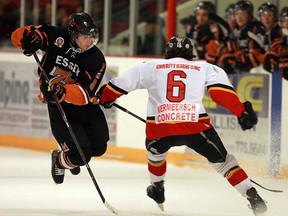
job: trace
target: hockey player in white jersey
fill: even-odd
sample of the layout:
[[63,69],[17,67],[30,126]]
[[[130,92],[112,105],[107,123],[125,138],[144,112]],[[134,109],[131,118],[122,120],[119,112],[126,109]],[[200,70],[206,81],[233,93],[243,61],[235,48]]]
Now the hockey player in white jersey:
[[214,65],[201,61],[192,61],[193,57],[193,46],[188,38],[182,38],[172,37],[165,46],[165,59],[160,59],[150,60],[130,69],[122,75],[113,79],[106,85],[102,87],[98,93],[100,100],[100,104],[107,108],[111,107],[115,99],[136,89],[147,89],[149,96],[147,109],[146,130],[146,147],[148,155],[148,168],[150,175],[151,184],[147,189],[147,195],[151,198],[163,209],[163,204],[165,200],[164,191],[164,179],[166,172],[166,158],[168,151],[171,147],[185,145],[194,150],[201,155],[207,158],[212,167],[219,173],[227,179],[229,183],[245,197],[250,203],[252,211],[256,215],[260,215],[267,211],[267,206],[254,187],[245,171],[241,168],[233,155],[228,153],[214,128],[210,123],[210,119],[202,103],[205,90],[206,88],[214,102],[226,108],[233,114],[237,116],[239,124],[243,130],[249,129],[256,125],[258,120],[250,102],[241,103],[224,70]]

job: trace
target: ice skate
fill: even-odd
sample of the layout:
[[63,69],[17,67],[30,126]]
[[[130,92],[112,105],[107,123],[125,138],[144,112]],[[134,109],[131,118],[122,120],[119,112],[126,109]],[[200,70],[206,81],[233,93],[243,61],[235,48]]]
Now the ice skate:
[[161,210],[164,211],[164,206],[163,204],[165,200],[164,192],[165,192],[164,186],[164,182],[163,180],[159,182],[156,182],[147,187],[147,195],[156,202]]
[[70,172],[74,175],[78,175],[80,172],[81,171],[80,166],[76,167],[74,169],[70,169]]
[[262,215],[264,216],[266,211],[267,211],[267,207],[265,202],[259,195],[254,187],[253,187],[248,190],[247,189],[246,195],[247,193],[248,198],[247,198],[250,203],[252,211],[253,211],[254,215],[258,216]]
[[57,165],[56,161],[58,156],[60,152],[60,150],[53,150],[51,154],[52,159],[52,163],[51,174],[53,179],[56,184],[60,184],[63,183],[64,179],[65,171],[65,169],[59,168]]

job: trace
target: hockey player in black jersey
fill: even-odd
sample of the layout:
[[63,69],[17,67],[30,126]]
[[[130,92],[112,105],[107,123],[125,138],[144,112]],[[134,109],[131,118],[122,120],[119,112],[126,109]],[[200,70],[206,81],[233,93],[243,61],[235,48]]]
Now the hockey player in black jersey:
[[263,54],[258,56],[259,62],[263,64],[266,54],[267,56],[267,52],[272,46],[272,45],[280,41],[282,36],[282,30],[278,22],[278,8],[273,4],[269,2],[263,4],[258,8],[258,12],[259,20],[263,26],[265,30],[265,35],[263,41],[263,48],[266,52]]
[[220,42],[223,41],[224,35],[223,31],[218,23],[212,18],[210,18],[214,15],[215,17],[215,6],[212,2],[206,1],[200,1],[196,4],[194,12],[195,16],[195,19],[191,17],[191,22],[192,20],[191,26],[188,30],[187,28],[186,36],[192,39],[195,48],[197,52],[197,57],[200,59],[205,59],[205,55],[206,51],[205,47],[209,42],[211,40],[216,40]]
[[270,48],[265,54],[264,59],[263,68],[267,71],[274,73],[275,69],[278,67],[282,76],[285,80],[288,80],[288,28],[288,7],[285,7],[281,10],[280,15],[280,21],[282,29],[282,35],[281,39],[274,42]]
[[278,22],[278,8],[273,4],[268,2],[263,4],[258,8],[258,13],[259,19],[262,25],[264,26],[265,30],[265,35],[263,43],[263,47],[266,51],[270,48],[273,43],[280,40],[282,35],[282,30]]
[[62,28],[44,24],[39,26],[25,26],[17,29],[13,32],[11,37],[13,45],[19,48],[23,49],[25,55],[30,56],[40,49],[44,52],[41,64],[50,81],[51,85],[46,82],[43,76],[43,71],[38,70],[40,89],[39,98],[47,104],[52,132],[62,150],[52,150],[52,165],[51,174],[56,184],[60,184],[64,181],[65,169],[69,169],[73,175],[80,173],[80,168],[84,163],[79,153],[64,121],[57,107],[53,98],[53,94],[55,94],[62,106],[87,161],[88,163],[92,156],[102,156],[106,151],[109,135],[107,123],[104,114],[97,103],[97,99],[95,93],[103,77],[106,67],[106,62],[103,54],[96,46],[99,36],[96,24],[92,17],[86,13],[76,13],[69,16],[68,26],[68,30]]
[[[219,65],[228,73],[245,72],[249,72],[252,68],[260,65],[259,59],[257,57],[265,52],[264,50],[258,42],[258,40],[262,42],[265,34],[265,30],[258,20],[256,20],[253,15],[254,7],[250,1],[246,0],[239,0],[235,5],[234,10],[235,14],[236,26],[234,33],[235,39],[235,45],[231,47],[235,49],[231,54],[221,57],[221,60],[219,60]],[[252,38],[250,36],[251,33],[256,36]]]

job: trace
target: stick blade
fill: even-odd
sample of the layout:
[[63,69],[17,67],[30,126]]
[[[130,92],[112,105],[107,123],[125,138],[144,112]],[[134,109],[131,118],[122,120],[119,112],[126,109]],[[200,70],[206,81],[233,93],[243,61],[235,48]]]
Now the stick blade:
[[249,37],[253,40],[254,40],[262,49],[263,47],[264,46],[262,41],[261,40],[257,35],[250,31],[247,32],[248,36]]
[[288,29],[286,28],[282,28],[282,33],[286,36],[288,36]]
[[161,204],[157,203],[158,206],[163,213],[164,211],[164,204],[163,203]]
[[108,210],[112,213],[116,215],[118,215],[118,214],[117,210],[113,207],[105,200],[104,204]]

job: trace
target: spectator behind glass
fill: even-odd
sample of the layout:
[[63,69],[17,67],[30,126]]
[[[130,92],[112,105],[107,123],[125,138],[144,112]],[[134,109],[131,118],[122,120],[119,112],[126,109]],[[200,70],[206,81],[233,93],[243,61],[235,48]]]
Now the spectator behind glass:
[[3,6],[0,2],[0,47],[2,43],[2,41],[5,37],[5,33],[4,22],[3,18],[4,16],[4,11]]
[[269,50],[272,45],[273,44],[277,41],[280,41],[282,36],[282,30],[279,24],[278,23],[278,8],[273,4],[268,2],[263,4],[258,8],[258,14],[259,20],[263,26],[265,30],[265,34],[263,42],[263,46],[262,46],[265,51],[265,53],[264,54],[259,56],[258,58],[261,64],[263,63],[268,50]]
[[235,11],[235,3],[233,3],[229,4],[226,8],[225,13],[225,17],[230,28],[232,32],[234,32],[236,28],[236,23],[234,9]]
[[195,22],[190,18],[192,21],[192,25],[189,33],[186,33],[186,36],[192,39],[193,43],[194,45],[195,43],[195,49],[197,50],[197,54],[199,59],[205,59],[205,55],[206,51],[205,47],[209,42],[210,40],[214,39],[217,41],[222,41],[224,37],[223,32],[219,24],[212,19],[210,19],[211,14],[215,14],[215,7],[213,3],[208,1],[201,1],[196,4],[194,11],[196,22]]
[[49,3],[48,3],[44,5],[44,7],[42,6],[40,14],[40,18],[39,23],[42,23],[51,24],[52,12],[52,5]]
[[284,79],[288,80],[288,28],[288,7],[284,7],[280,12],[280,24],[282,28],[282,37],[280,41],[275,41],[272,45],[270,49],[266,52],[264,59],[263,68],[267,71],[272,73],[276,70],[274,69],[279,68],[281,74]]
[[148,17],[145,21],[146,23],[145,28],[145,32],[143,46],[141,52],[138,54],[143,55],[161,56],[164,54],[164,50],[166,42],[166,38],[164,36],[162,32],[163,27],[165,26],[165,22],[164,21],[161,17],[157,16],[150,16],[152,17]]
[[[265,34],[265,30],[261,24],[253,16],[253,12],[254,8],[253,4],[249,1],[245,0],[239,0],[235,5],[235,18],[237,26],[235,30],[236,41],[234,46],[236,49],[231,56],[228,56],[222,59],[221,63],[224,70],[229,73],[248,72],[254,67],[260,66],[260,60],[257,58],[265,52],[261,44],[263,40]],[[250,37],[252,33],[255,37]]]
[[282,31],[280,26],[278,23],[278,8],[273,4],[268,2],[263,4],[258,8],[258,13],[259,19],[261,23],[265,28],[265,34],[263,46],[266,52],[276,40],[280,40],[282,35]]
[[190,33],[192,27],[197,24],[197,22],[195,16],[190,15],[187,17],[185,17],[180,20],[180,22],[182,25],[184,29],[186,35],[188,38],[188,34]]
[[[40,18],[39,23],[53,24],[52,23],[52,5],[49,3],[42,6],[40,14]],[[66,8],[62,6],[57,9],[57,21],[56,25],[59,27],[62,27],[66,29],[69,16]],[[82,9],[80,5],[77,9],[76,7],[76,12],[78,12]]]
[[57,26],[65,28],[67,28],[67,23],[69,16],[66,8],[62,6],[63,7],[58,8],[57,13]]
[[[129,56],[129,38],[130,37],[126,36],[122,39],[121,44],[121,48],[122,52],[121,55],[125,56]],[[137,47],[136,53],[137,55],[141,53],[142,45],[142,41],[140,36],[137,36],[137,45],[136,49]]]
[[282,8],[280,12],[280,24],[282,28],[287,29],[288,29],[288,6],[283,8]]
[[10,36],[12,32],[19,24],[19,16],[20,18],[19,11],[19,6],[13,1],[4,0],[0,1],[0,47],[6,46],[10,46],[11,45]]
[[236,4],[232,3],[227,6],[225,10],[225,16],[226,20],[220,18],[216,15],[213,16],[215,22],[216,20],[226,29],[225,38],[226,39],[222,40],[210,39],[208,43],[205,47],[206,52],[205,53],[205,58],[207,62],[218,65],[218,66],[222,67],[222,61],[223,59],[231,56],[233,59],[234,53],[233,55],[233,51],[235,51],[235,47],[233,47],[235,43],[235,36],[236,24],[234,11],[235,5]]

